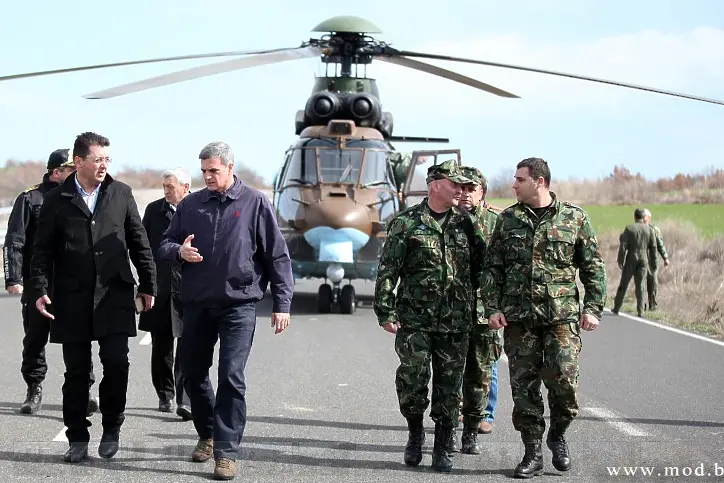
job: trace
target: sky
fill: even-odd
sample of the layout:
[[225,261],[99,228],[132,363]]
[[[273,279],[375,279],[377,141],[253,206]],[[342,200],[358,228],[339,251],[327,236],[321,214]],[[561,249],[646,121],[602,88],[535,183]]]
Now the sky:
[[[361,2],[283,1],[247,2],[227,0],[126,0],[122,2],[30,0],[3,6],[3,27],[0,31],[0,75],[110,62],[189,54],[297,46],[320,33],[310,31],[320,22],[336,15],[358,15],[371,21],[383,31],[374,37],[400,49],[446,54],[601,77],[724,100],[724,3],[719,0],[609,0],[452,0],[425,4],[419,1],[368,0]],[[383,108],[394,115],[394,135],[449,137],[450,144],[395,144],[399,150],[460,148],[464,164],[478,166],[490,179],[511,179],[516,162],[531,155],[547,159],[555,179],[604,177],[621,163],[651,179],[724,167],[724,106],[576,80],[513,70],[448,62],[428,61],[517,94],[521,99],[506,99],[421,72],[379,62],[369,65],[368,75],[377,79]],[[315,75],[323,72],[319,59],[298,60],[226,73],[105,100],[84,100],[83,95],[110,87],[225,59],[208,59],[106,69],[0,82],[0,165],[8,159],[46,159],[51,150],[71,146],[77,133],[96,131],[111,139],[112,173],[126,167],[167,169],[179,165],[199,174],[198,153],[207,142],[221,140],[231,144],[238,163],[249,166],[270,182],[278,169],[286,149],[295,141],[294,117],[310,95]]]

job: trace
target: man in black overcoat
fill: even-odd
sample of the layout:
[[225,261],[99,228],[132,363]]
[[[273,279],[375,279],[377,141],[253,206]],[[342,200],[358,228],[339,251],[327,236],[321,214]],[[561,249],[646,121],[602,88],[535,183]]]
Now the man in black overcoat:
[[[172,412],[174,396],[176,400],[176,414],[186,421],[191,420],[192,416],[189,398],[183,386],[183,377],[180,353],[182,329],[182,306],[179,300],[181,279],[181,262],[168,262],[158,259],[157,252],[165,231],[168,227],[178,205],[190,190],[191,177],[187,170],[179,167],[162,173],[162,181],[164,197],[149,203],[146,207],[142,220],[143,225],[146,230],[155,259],[157,271],[157,295],[152,309],[140,315],[138,329],[151,333],[151,380],[158,397],[158,410],[164,412]],[[177,338],[176,350],[174,358],[174,342]]]
[[69,447],[63,458],[68,462],[79,462],[87,457],[90,421],[86,417],[90,369],[92,361],[92,341],[98,341],[100,361],[103,367],[103,377],[99,385],[99,408],[102,415],[103,434],[98,449],[99,455],[106,458],[114,456],[118,449],[120,429],[124,420],[129,370],[129,338],[137,335],[134,303],[135,281],[129,261],[129,256],[136,268],[139,280],[138,297],[143,303],[143,311],[153,307],[156,285],[153,255],[130,187],[107,174],[109,139],[89,131],[76,137],[72,155],[77,170],[59,186],[48,193],[40,211],[31,264],[31,285],[39,312],[51,319],[50,343],[61,343],[66,376],[62,387],[63,415]]

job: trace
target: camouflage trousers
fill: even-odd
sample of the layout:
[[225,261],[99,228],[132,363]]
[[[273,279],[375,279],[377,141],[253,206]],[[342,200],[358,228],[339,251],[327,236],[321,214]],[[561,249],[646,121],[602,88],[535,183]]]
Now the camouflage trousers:
[[552,430],[564,433],[578,413],[579,409],[577,394],[579,370],[579,356],[582,346],[578,323],[570,323],[539,327],[526,328],[524,323],[513,322],[504,328],[504,346],[508,359],[510,381],[514,406],[512,416],[513,427],[520,432],[523,443],[540,443],[545,430],[544,411],[544,404],[541,392],[541,381],[545,384],[548,394],[548,400]]
[[401,414],[406,418],[422,416],[430,404],[428,397],[430,381],[432,377],[432,391],[430,413],[431,418],[445,427],[456,427],[458,423],[461,386],[469,336],[468,332],[450,333],[443,333],[402,328],[397,331],[395,342],[395,349],[401,363],[396,371],[396,389]]
[[486,417],[485,410],[487,405],[489,389],[491,384],[494,364],[500,358],[502,351],[502,343],[499,330],[490,329],[487,324],[475,324],[470,331],[469,340],[462,385],[462,406],[461,410],[464,425],[477,426]]
[[622,270],[620,282],[614,300],[613,312],[617,312],[620,310],[630,282],[632,278],[634,279],[636,303],[637,309],[639,313],[643,310],[644,301],[643,296],[643,287],[647,277],[647,266],[642,264],[640,265],[625,265]]

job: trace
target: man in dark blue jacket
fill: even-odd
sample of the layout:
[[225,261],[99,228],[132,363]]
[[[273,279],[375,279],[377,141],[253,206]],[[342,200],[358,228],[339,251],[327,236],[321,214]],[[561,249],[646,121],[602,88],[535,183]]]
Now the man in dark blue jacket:
[[[181,339],[186,390],[190,398],[193,420],[199,439],[192,455],[194,461],[205,461],[213,456],[216,461],[214,476],[228,480],[236,475],[236,460],[246,421],[245,383],[244,370],[251,348],[256,322],[256,303],[262,299],[269,284],[273,299],[272,326],[278,334],[288,326],[294,282],[288,249],[276,221],[274,210],[267,196],[242,182],[233,172],[234,158],[230,147],[223,142],[213,142],[204,147],[199,156],[206,189],[189,194],[181,201],[157,252],[160,259],[183,261],[180,297],[184,312],[184,335]],[[217,339],[221,339],[219,354],[218,388],[215,395],[208,376]]]

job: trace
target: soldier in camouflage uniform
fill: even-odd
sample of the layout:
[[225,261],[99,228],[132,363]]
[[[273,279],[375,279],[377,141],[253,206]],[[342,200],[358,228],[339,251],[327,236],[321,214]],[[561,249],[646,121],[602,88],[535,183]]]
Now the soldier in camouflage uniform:
[[[546,162],[539,158],[528,158],[518,163],[513,188],[519,202],[502,211],[494,229],[486,254],[481,286],[490,328],[504,327],[504,348],[507,355],[514,407],[512,417],[514,428],[520,432],[525,448],[525,455],[515,469],[515,477],[530,477],[543,474],[542,438],[545,428],[543,399],[540,390],[541,380],[547,388],[551,422],[545,443],[553,453],[552,464],[558,471],[567,471],[571,464],[564,433],[578,413],[577,390],[581,344],[580,329],[593,330],[598,326],[606,296],[605,266],[592,225],[586,212],[581,208],[558,199],[550,189],[550,171]],[[585,290],[582,308],[576,281],[576,269]]]
[[[480,454],[482,450],[477,441],[478,430],[486,415],[486,406],[493,376],[494,365],[502,354],[502,344],[499,330],[490,329],[484,310],[483,300],[478,290],[475,299],[476,306],[473,324],[471,328],[463,378],[462,393],[462,412],[463,429],[460,452],[470,454]],[[474,167],[461,167],[464,176],[470,179],[474,182],[464,187],[460,205],[471,213],[474,222],[482,232],[486,243],[488,243],[500,210],[492,207],[485,201],[487,182],[480,170]]]
[[423,416],[430,403],[428,395],[432,364],[432,396],[430,416],[436,422],[432,466],[436,471],[451,471],[452,465],[449,445],[458,422],[461,384],[470,327],[473,317],[473,281],[478,280],[482,264],[482,234],[476,230],[469,215],[457,207],[462,191],[461,185],[471,181],[462,176],[454,160],[430,167],[427,173],[428,195],[423,201],[402,211],[390,222],[378,269],[374,297],[374,310],[380,324],[386,331],[396,334],[395,349],[400,361],[395,380],[400,410],[408,423],[409,437],[404,456],[405,464],[416,467],[421,462],[424,439]]
[[627,226],[621,235],[617,261],[619,267],[622,271],[619,285],[615,297],[612,312],[618,315],[631,279],[634,278],[637,313],[639,317],[643,317],[643,285],[648,272],[656,269],[656,244],[654,232],[644,223],[644,210],[636,208],[634,212],[634,223]]
[[[657,302],[656,298],[658,289],[657,265],[655,254],[654,256],[654,260],[650,261],[647,276],[648,308],[650,310],[656,310],[657,306]],[[663,239],[660,228],[650,223],[652,214],[650,210],[644,208],[644,223],[648,225],[654,233],[656,244],[656,248],[659,254],[663,258],[665,268],[669,266],[669,257],[663,241]]]

